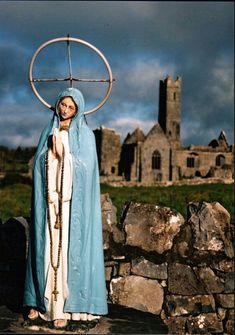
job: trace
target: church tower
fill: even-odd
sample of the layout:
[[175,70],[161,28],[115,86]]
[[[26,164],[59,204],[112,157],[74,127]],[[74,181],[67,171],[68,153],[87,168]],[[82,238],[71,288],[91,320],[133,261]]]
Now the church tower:
[[181,79],[178,75],[176,81],[170,76],[168,75],[165,80],[160,80],[159,91],[159,112],[158,121],[162,129],[166,135],[170,142],[172,147],[177,149],[181,147],[180,131],[180,127],[181,101]]

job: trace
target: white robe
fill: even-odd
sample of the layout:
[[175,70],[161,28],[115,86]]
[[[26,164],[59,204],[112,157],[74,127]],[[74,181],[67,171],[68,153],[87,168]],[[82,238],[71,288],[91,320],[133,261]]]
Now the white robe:
[[[65,301],[68,296],[69,292],[67,284],[68,244],[70,203],[72,192],[72,179],[73,171],[72,156],[69,149],[68,132],[65,130],[61,130],[60,135],[64,148],[64,161],[63,194],[62,217],[62,246],[60,264],[57,273],[57,291],[59,292],[57,296],[57,301],[55,301],[52,292],[54,289],[54,271],[51,265],[50,252],[50,246],[49,227],[47,224],[46,235],[45,266],[45,277],[46,281],[45,296],[48,304],[46,314],[40,314],[41,318],[47,321],[59,319],[66,319],[90,321],[101,316],[84,313],[64,313],[63,309]],[[48,183],[49,199],[50,213],[53,239],[53,262],[55,266],[57,263],[58,248],[59,236],[59,229],[54,228],[57,212],[58,214],[58,193],[60,189],[61,171],[60,161],[53,155],[51,150],[49,150],[48,161],[48,173],[49,179]]]

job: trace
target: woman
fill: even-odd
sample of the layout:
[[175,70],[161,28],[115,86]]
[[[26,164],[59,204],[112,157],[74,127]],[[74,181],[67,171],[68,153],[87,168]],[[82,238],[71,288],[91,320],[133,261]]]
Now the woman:
[[54,115],[50,123],[42,132],[33,165],[33,186],[29,249],[27,264],[24,298],[24,306],[30,306],[29,319],[34,319],[39,316],[45,320],[54,322],[56,328],[66,327],[68,320],[93,320],[107,313],[107,307],[103,253],[99,177],[95,140],[94,135],[85,122],[84,111],[84,99],[80,91],[74,88],[68,88],[60,94],[56,102]]

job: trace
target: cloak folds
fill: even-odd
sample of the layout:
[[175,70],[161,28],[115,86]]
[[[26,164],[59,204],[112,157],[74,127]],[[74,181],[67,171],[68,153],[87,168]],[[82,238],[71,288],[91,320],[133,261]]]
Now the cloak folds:
[[84,116],[84,100],[80,91],[73,88],[68,88],[60,94],[56,102],[56,110],[50,123],[41,134],[33,165],[33,182],[29,247],[26,270],[25,288],[23,305],[36,307],[44,313],[47,309],[47,302],[44,296],[46,283],[45,274],[45,249],[46,229],[48,229],[47,218],[46,189],[46,178],[45,163],[49,137],[53,134],[54,128],[59,128],[60,121],[57,109],[58,103],[62,97],[72,96],[79,110],[71,122],[69,132],[69,145],[73,163],[73,175],[72,196],[70,204],[70,215],[68,249],[68,270],[67,281],[69,293],[64,306],[64,312],[81,312],[100,315],[107,314],[107,303],[104,266],[102,232],[99,175],[95,139],[93,132],[86,124]]

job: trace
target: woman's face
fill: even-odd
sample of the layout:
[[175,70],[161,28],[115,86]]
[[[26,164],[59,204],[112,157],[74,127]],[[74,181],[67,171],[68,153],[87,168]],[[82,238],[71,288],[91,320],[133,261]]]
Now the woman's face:
[[76,113],[77,109],[76,105],[72,99],[71,97],[64,97],[66,98],[62,98],[58,105],[58,109],[60,117],[62,120],[66,120],[72,118]]

